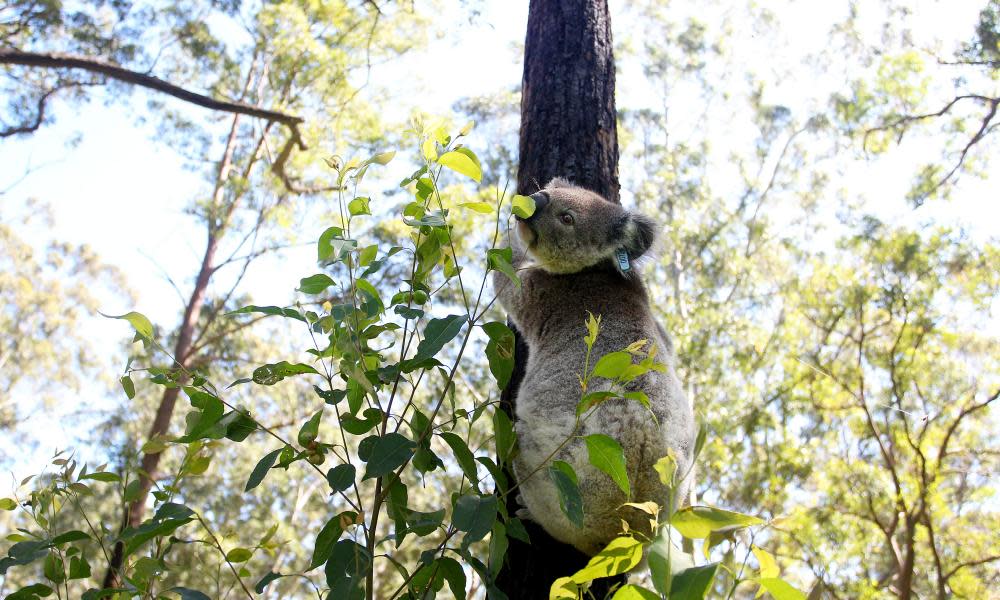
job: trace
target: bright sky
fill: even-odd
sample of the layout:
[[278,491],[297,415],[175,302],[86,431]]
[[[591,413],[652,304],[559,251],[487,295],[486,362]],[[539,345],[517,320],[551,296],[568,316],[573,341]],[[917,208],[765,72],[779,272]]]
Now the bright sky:
[[[55,123],[26,138],[6,141],[0,146],[0,190],[6,187],[30,165],[47,164],[0,198],[0,211],[19,206],[31,196],[51,204],[57,219],[53,228],[29,232],[39,244],[54,238],[92,245],[105,260],[121,267],[139,296],[136,306],[110,302],[104,312],[120,313],[138,309],[162,327],[172,326],[179,317],[182,302],[165,278],[167,273],[189,294],[190,279],[204,249],[203,231],[182,211],[192,198],[206,190],[199,174],[184,171],[182,159],[167,146],[155,142],[152,127],[136,125],[135,114],[144,110],[146,94],[138,91],[132,99],[133,115],[116,104],[109,107],[97,100],[79,108],[55,105]],[[395,89],[401,117],[415,104],[428,112],[447,114],[457,99],[514,87],[521,79],[521,64],[515,47],[523,41],[528,3],[494,0],[482,2],[483,14],[472,26],[458,16],[448,35],[433,42],[430,48],[391,65],[376,68],[374,83]],[[803,50],[776,57],[772,51],[775,40],[754,39],[743,58],[747,68],[775,69],[821,48],[830,25],[839,16],[831,3],[791,2],[776,11],[791,47]],[[300,277],[311,272],[313,251],[310,247],[278,261],[260,261],[250,273],[245,287],[261,305],[288,303]],[[919,218],[967,216],[969,222],[1000,222],[997,203],[986,182],[969,181],[960,200],[923,209]],[[968,37],[982,2],[927,2],[921,5],[926,12],[926,35],[961,38]],[[876,166],[858,165],[859,173],[871,181],[870,198],[898,198],[912,171],[913,157],[901,151]],[[124,362],[120,344],[131,335],[125,322],[110,323],[95,315],[87,326],[111,371],[118,371]],[[658,91],[649,89],[637,67],[627,65],[618,76],[619,107],[659,106]],[[76,434],[73,427],[46,419],[32,419],[24,430],[44,449],[67,446]],[[767,90],[768,98],[792,106],[805,92],[791,80]],[[18,465],[18,476],[33,471],[49,452]],[[672,122],[683,128],[685,110],[693,112],[700,107],[674,106]],[[0,451],[16,455],[10,440],[0,436]],[[891,210],[901,218],[914,218],[899,206]],[[80,145],[69,148],[66,141],[80,136]],[[424,69],[426,64],[446,64],[450,68]],[[412,84],[414,74],[421,74],[423,85]],[[836,72],[826,84],[839,85]],[[613,10],[617,13],[623,3],[612,1]],[[876,32],[880,24],[872,21],[866,24]],[[727,141],[724,131],[718,138],[720,145]]]

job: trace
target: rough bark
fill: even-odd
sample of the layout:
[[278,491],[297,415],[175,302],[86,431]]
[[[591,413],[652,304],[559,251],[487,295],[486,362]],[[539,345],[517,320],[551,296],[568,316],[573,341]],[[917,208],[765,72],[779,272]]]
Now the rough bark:
[[[615,77],[610,20],[606,0],[531,0],[526,38],[522,92],[518,194],[532,194],[554,177],[564,177],[577,184],[595,191],[614,202],[619,202],[618,149],[614,93]],[[586,565],[588,558],[577,550],[552,538],[537,524],[525,522],[531,544],[510,538],[506,562],[494,583],[511,599],[548,597],[550,586],[556,578],[571,574]],[[501,399],[502,408],[513,417],[516,412],[517,391],[527,362],[527,347],[516,330],[515,372]],[[619,578],[596,580],[591,590],[595,598],[603,598],[611,586],[623,580]],[[518,509],[516,499],[512,493],[504,499],[510,515]],[[508,467],[507,476],[510,481],[516,480]]]

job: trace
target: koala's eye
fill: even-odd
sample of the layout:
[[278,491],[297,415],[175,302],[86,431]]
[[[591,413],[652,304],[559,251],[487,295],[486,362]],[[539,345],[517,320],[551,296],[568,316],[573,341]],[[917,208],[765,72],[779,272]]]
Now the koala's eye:
[[574,220],[573,216],[569,213],[563,213],[560,217],[560,221],[565,225],[570,226],[574,224]]

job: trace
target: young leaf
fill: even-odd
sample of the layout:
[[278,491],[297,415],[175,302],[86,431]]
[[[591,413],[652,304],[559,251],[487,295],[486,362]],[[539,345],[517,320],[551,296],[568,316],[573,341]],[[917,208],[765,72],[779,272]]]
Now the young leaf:
[[534,201],[530,196],[514,195],[512,199],[512,212],[519,218],[526,219],[532,216],[537,208]]
[[580,416],[605,401],[618,396],[613,392],[605,390],[603,391],[590,392],[583,396],[577,406],[575,415]]
[[482,174],[481,169],[477,163],[465,153],[454,151],[449,151],[439,157],[437,161],[441,165],[470,178],[477,182],[481,182]]
[[605,355],[600,358],[594,367],[593,372],[594,376],[610,379],[618,379],[632,363],[631,355],[626,352],[619,351],[610,353]]
[[806,600],[806,595],[783,580],[779,578],[764,578],[760,580],[761,586],[769,592],[773,596],[774,600]]
[[484,202],[468,202],[459,204],[459,206],[469,209],[482,214],[492,214],[496,211],[495,207],[488,203]]
[[618,575],[629,571],[640,563],[642,556],[642,542],[630,537],[618,537],[610,542],[603,550],[589,560],[587,566],[571,576],[573,582],[581,584],[589,582],[595,579]]
[[628,498],[631,494],[623,449],[617,441],[605,434],[592,434],[584,437],[586,444],[590,463],[610,476]]
[[759,572],[760,578],[765,579],[777,578],[780,574],[780,568],[772,555],[765,550],[755,545],[751,545],[751,549],[759,564]]
[[618,589],[618,590],[612,598],[612,600],[659,600],[660,596],[653,592],[633,584],[628,584]]
[[690,506],[677,511],[670,520],[671,525],[675,527],[683,536],[692,539],[703,539],[708,537],[712,531],[730,527],[745,527],[765,523],[762,519],[755,517],[725,510],[706,506]]
[[140,313],[134,311],[121,315],[107,315],[103,313],[98,313],[107,318],[120,319],[127,320],[133,327],[138,335],[144,338],[152,340],[153,334],[153,326],[151,322],[147,317]]
[[548,475],[555,485],[559,494],[560,508],[569,521],[577,527],[583,527],[584,516],[582,495],[577,484],[569,474],[555,465],[549,465],[548,470]]

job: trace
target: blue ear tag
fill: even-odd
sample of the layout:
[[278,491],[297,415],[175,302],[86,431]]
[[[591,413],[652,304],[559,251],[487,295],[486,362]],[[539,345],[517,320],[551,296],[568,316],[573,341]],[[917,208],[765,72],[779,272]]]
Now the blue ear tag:
[[615,255],[618,262],[618,266],[622,272],[628,272],[631,268],[631,267],[627,251],[624,248],[620,248],[615,251]]

